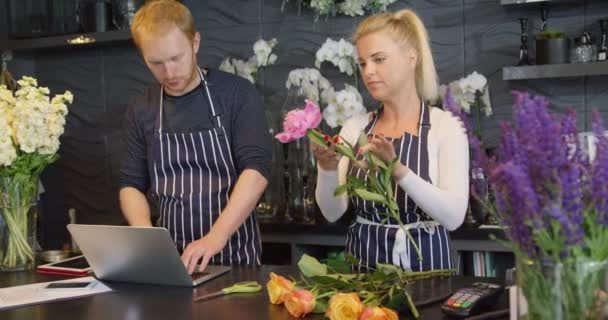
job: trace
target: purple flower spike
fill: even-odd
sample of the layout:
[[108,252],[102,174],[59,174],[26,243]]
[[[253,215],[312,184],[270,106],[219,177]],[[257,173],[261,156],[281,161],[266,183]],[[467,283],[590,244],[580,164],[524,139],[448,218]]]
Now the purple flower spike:
[[529,224],[531,223],[534,227],[545,227],[540,225],[542,219],[539,219],[540,211],[539,201],[537,195],[532,186],[529,176],[524,168],[512,162],[509,162],[498,165],[494,170],[490,178],[496,192],[496,197],[500,199],[502,208],[503,220],[512,228],[508,231],[510,239],[519,244],[524,251],[530,255],[534,255],[534,246],[532,240],[532,228]]
[[552,215],[552,217],[557,219],[561,223],[567,238],[567,244],[572,245],[577,245],[582,243],[584,232],[582,228],[583,222],[584,196],[581,181],[581,177],[579,167],[576,163],[564,167],[559,173],[561,196],[562,201],[560,211],[563,216],[558,216]]

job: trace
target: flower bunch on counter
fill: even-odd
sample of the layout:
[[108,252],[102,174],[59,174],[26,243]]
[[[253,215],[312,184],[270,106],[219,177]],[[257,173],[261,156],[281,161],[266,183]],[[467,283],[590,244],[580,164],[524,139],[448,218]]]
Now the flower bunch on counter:
[[[501,138],[496,158],[488,159],[477,136],[469,130],[469,138],[473,153],[473,166],[479,167],[489,174],[490,187],[495,196],[495,201],[485,201],[486,207],[500,217],[510,241],[504,244],[515,252],[518,277],[528,302],[530,319],[556,319],[560,314],[565,319],[598,319],[598,311],[596,307],[598,289],[604,288],[603,278],[608,269],[608,141],[599,112],[594,112],[593,129],[596,141],[596,152],[594,160],[589,158],[578,137],[576,114],[572,109],[559,119],[549,113],[549,102],[542,96],[533,97],[526,93],[514,92],[515,100],[512,123],[502,123]],[[447,107],[461,117],[464,122],[468,121],[458,110],[452,99],[447,99]]]
[[446,271],[407,272],[393,265],[383,264],[378,264],[375,271],[367,273],[350,273],[351,267],[347,262],[334,261],[330,264],[323,264],[314,258],[305,254],[298,263],[299,270],[303,274],[300,281],[290,280],[274,273],[270,273],[270,279],[266,286],[271,304],[283,304],[291,316],[299,318],[311,313],[321,313],[331,320],[367,320],[378,319],[395,320],[399,318],[396,309],[407,310],[418,319],[418,311],[406,288],[412,281],[429,277],[447,275]]
[[278,41],[274,38],[268,41],[260,39],[253,44],[254,55],[246,61],[239,59],[228,57],[222,61],[219,67],[220,70],[240,76],[247,79],[254,84],[257,73],[260,68],[269,66],[275,63],[277,59],[276,55],[272,53],[273,48],[277,45]]

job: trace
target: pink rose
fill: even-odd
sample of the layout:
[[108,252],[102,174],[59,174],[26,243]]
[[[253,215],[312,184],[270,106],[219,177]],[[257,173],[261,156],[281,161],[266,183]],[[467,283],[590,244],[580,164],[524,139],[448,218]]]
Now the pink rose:
[[294,290],[286,294],[284,303],[286,308],[290,315],[297,318],[303,317],[311,312],[314,308],[316,304],[316,300],[314,294],[307,290]]
[[292,142],[305,136],[308,129],[312,129],[318,126],[322,119],[322,115],[318,106],[313,102],[309,100],[305,100],[306,104],[304,110],[298,109],[288,112],[283,123],[284,131],[275,136],[280,142],[285,143]]

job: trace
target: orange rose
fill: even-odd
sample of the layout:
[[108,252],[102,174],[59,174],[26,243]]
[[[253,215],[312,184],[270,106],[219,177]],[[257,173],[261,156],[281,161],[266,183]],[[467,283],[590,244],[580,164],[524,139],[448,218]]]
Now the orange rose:
[[359,320],[397,320],[398,316],[396,312],[390,309],[382,307],[367,307],[362,313]]
[[267,288],[269,297],[272,304],[283,304],[284,300],[286,294],[294,290],[294,283],[284,277],[271,272],[270,275],[270,279],[267,284]]
[[285,295],[284,299],[284,303],[287,310],[291,315],[297,318],[303,317],[309,313],[313,310],[316,304],[316,300],[314,295],[310,291],[306,290],[293,290]]
[[362,312],[364,307],[356,293],[337,293],[329,300],[329,305],[326,312],[326,316],[333,320],[354,320],[358,319]]

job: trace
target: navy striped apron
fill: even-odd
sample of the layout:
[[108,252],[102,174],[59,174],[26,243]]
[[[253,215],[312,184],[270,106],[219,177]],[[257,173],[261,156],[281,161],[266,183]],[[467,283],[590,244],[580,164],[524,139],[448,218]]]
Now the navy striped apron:
[[[213,128],[205,131],[185,133],[171,133],[163,132],[163,88],[161,84],[159,112],[155,122],[155,136],[152,153],[153,164],[151,169],[152,190],[158,197],[160,215],[157,225],[168,229],[179,251],[182,252],[189,243],[202,237],[208,233],[226,205],[235,182],[238,177],[231,152],[231,147],[225,129],[222,125],[221,113],[216,111],[207,82],[202,72],[198,69],[211,111]],[[259,230],[254,211],[232,236],[220,253],[210,259],[212,264],[234,264],[239,263],[260,264],[261,246]]]
[[[361,266],[366,268],[373,267],[378,263],[387,263],[399,266],[406,270],[421,271],[452,268],[452,262],[449,236],[447,230],[425,214],[396,182],[393,188],[398,205],[401,220],[408,228],[422,254],[421,262],[415,249],[395,219],[383,223],[385,217],[383,213],[389,211],[384,205],[370,201],[365,201],[357,197],[351,197],[351,204],[355,211],[356,219],[348,228],[346,250],[360,261]],[[393,144],[402,164],[408,167],[411,171],[430,183],[429,171],[428,140],[428,135],[430,128],[430,108],[423,102],[420,114],[418,136],[404,132],[400,138],[388,138]],[[371,133],[384,108],[380,108],[365,129],[367,134]],[[366,180],[365,172],[351,164],[349,166],[349,174]]]

